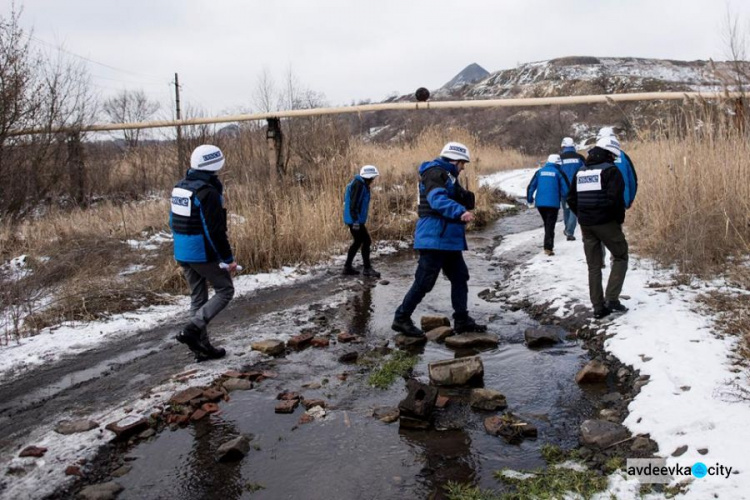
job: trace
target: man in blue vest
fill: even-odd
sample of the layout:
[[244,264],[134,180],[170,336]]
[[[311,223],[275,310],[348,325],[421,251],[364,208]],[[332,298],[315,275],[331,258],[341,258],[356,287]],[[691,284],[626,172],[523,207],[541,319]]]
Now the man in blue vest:
[[346,186],[343,221],[349,228],[353,238],[353,242],[349,249],[343,272],[344,275],[360,275],[359,271],[353,267],[353,261],[361,246],[362,259],[364,267],[363,276],[379,278],[380,274],[371,267],[370,257],[371,247],[371,239],[366,227],[369,209],[371,185],[379,174],[378,169],[370,164],[361,168],[359,174]]
[[474,219],[475,195],[460,185],[458,176],[470,159],[469,149],[461,143],[450,142],[445,145],[437,159],[422,164],[419,169],[420,178],[418,211],[419,219],[416,226],[414,247],[420,254],[415,280],[395,313],[392,329],[407,336],[420,337],[425,334],[412,322],[411,316],[425,295],[431,291],[442,271],[451,283],[451,299],[454,312],[454,331],[458,333],[487,331],[486,325],[477,324],[469,315],[467,306],[469,273],[462,252],[468,249],[465,236],[466,224]]
[[569,183],[561,168],[561,155],[554,154],[549,156],[544,166],[535,173],[527,188],[527,201],[530,205],[535,203],[543,221],[545,233],[543,247],[545,253],[549,256],[554,255],[554,229],[558,216],[561,203],[566,198],[569,188]]
[[[613,312],[626,312],[627,308],[619,302],[619,298],[623,285],[628,265],[628,245],[621,227],[625,219],[624,187],[625,183],[619,169],[615,165],[615,160],[620,154],[620,146],[617,140],[610,136],[598,140],[595,147],[590,150],[584,167],[579,170],[568,197],[568,203],[577,216],[581,227],[585,256],[587,261],[589,290],[595,318],[602,318]],[[602,266],[603,262],[602,245],[611,251],[613,259],[612,268],[605,293],[602,287]]]
[[[570,137],[566,137],[562,140],[560,157],[562,161],[562,170],[568,181],[568,186],[572,185],[578,170],[585,164],[585,158],[576,151],[574,140]],[[564,233],[568,241],[573,241],[576,239],[574,235],[577,223],[577,219],[574,213],[570,210],[566,200],[564,200],[562,205],[563,211]]]
[[[216,174],[225,164],[224,154],[217,146],[201,145],[194,150],[191,156],[191,167],[184,178],[175,185],[171,198],[170,226],[173,234],[175,259],[181,266],[191,290],[191,319],[176,337],[178,341],[188,346],[198,362],[224,357],[225,349],[212,346],[208,338],[207,325],[233,299],[234,289],[231,275],[237,268],[227,234],[227,220],[223,197],[223,186]],[[215,295],[208,300],[208,282],[214,287]]]

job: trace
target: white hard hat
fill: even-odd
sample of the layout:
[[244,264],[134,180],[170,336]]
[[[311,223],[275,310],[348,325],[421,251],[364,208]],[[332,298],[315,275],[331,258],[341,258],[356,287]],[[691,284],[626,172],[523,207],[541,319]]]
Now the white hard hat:
[[602,127],[598,132],[596,137],[597,139],[598,140],[605,137],[616,137],[613,127],[605,126],[607,127]]
[[573,139],[569,137],[566,137],[562,139],[561,147],[565,148],[566,147],[575,147],[575,143]]
[[560,155],[556,154],[552,154],[548,156],[547,163],[551,163],[559,165],[563,163],[562,162]]
[[463,144],[456,142],[448,142],[443,148],[439,156],[454,160],[461,161],[470,162],[470,156],[469,149]]
[[379,176],[379,171],[375,166],[371,165],[366,165],[361,167],[359,175],[365,179],[371,179]]
[[202,145],[195,148],[191,155],[191,168],[195,170],[215,172],[219,170],[224,166],[225,158],[222,152],[218,147],[211,145]]
[[597,147],[604,149],[619,157],[621,156],[621,147],[619,142],[616,137],[612,136],[607,137],[602,137],[597,141],[596,146]]

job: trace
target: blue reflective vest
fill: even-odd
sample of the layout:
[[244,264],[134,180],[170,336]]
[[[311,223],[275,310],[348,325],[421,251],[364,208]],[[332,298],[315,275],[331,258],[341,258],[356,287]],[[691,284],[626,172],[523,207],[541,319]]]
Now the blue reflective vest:
[[347,185],[345,193],[345,198],[343,219],[345,224],[349,225],[357,223],[362,224],[366,224],[368,216],[370,199],[370,189],[366,182],[360,175],[356,175],[354,179]]
[[624,200],[626,208],[630,208],[636,196],[638,187],[637,176],[633,163],[629,156],[623,151],[620,157],[617,158],[614,163],[622,175],[625,183]]
[[567,196],[569,187],[568,182],[560,167],[553,163],[547,162],[543,167],[537,170],[527,188],[527,200],[529,204],[536,203],[536,207],[541,207],[560,208],[562,202]]

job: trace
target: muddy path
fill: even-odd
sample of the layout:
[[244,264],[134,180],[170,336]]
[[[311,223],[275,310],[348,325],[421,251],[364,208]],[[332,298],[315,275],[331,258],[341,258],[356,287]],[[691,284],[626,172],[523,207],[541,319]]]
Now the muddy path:
[[[111,472],[125,464],[130,471],[115,480],[125,488],[118,498],[328,498],[440,498],[447,481],[471,482],[484,487],[500,488],[492,474],[501,468],[526,469],[545,466],[539,450],[548,443],[569,447],[577,446],[579,424],[593,413],[597,394],[576,386],[573,377],[589,356],[574,340],[541,350],[528,349],[523,343],[523,330],[537,324],[522,310],[482,300],[478,294],[504,279],[509,266],[492,259],[492,251],[504,236],[541,226],[536,211],[523,210],[471,235],[465,256],[471,275],[469,299],[470,312],[500,338],[498,347],[480,351],[485,367],[484,386],[501,391],[508,399],[508,409],[539,427],[539,437],[514,446],[484,432],[483,419],[495,413],[473,411],[466,403],[467,393],[461,390],[447,391],[452,403],[437,416],[435,429],[427,431],[400,430],[397,423],[386,425],[371,416],[373,407],[396,406],[407,392],[401,379],[385,391],[368,386],[369,367],[339,363],[339,356],[354,349],[362,354],[393,339],[392,314],[412,281],[417,257],[410,250],[376,260],[382,280],[345,279],[331,271],[300,284],[268,290],[236,300],[212,326],[217,344],[230,347],[229,367],[244,368],[253,365],[239,346],[276,333],[293,334],[312,328],[321,333],[348,331],[363,338],[360,344],[335,344],[325,349],[307,349],[264,361],[261,367],[277,373],[249,391],[234,392],[218,414],[173,431],[166,430],[128,450],[107,449],[88,471],[83,483],[112,480]],[[160,327],[43,368],[0,388],[0,424],[7,429],[5,447],[36,427],[54,423],[62,412],[86,414],[133,398],[184,370],[189,359],[183,347],[172,340],[175,326]],[[324,420],[297,426],[304,407],[289,415],[274,414],[277,394],[283,390],[298,391],[308,398],[322,398],[331,406]],[[243,461],[231,464],[217,463],[213,454],[219,445],[240,433],[253,435],[252,448]],[[415,314],[451,314],[449,284],[443,277]],[[428,363],[467,354],[454,351],[441,344],[429,343],[417,352],[420,358],[413,374],[426,381]],[[58,492],[54,498],[68,498],[80,489],[81,483]],[[540,249],[520,249],[513,261]]]

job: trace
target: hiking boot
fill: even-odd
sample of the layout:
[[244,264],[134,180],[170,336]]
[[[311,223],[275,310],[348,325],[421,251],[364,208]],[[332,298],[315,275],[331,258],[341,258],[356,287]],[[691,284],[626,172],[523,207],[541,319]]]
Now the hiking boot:
[[201,337],[202,333],[201,329],[191,322],[184,327],[182,331],[175,336],[175,339],[179,342],[185,344],[196,356],[196,360],[199,356],[210,356],[205,350],[201,343]]
[[572,235],[567,235],[567,241],[575,241],[576,239],[576,237],[575,236],[571,234]]
[[599,319],[603,318],[608,315],[612,312],[608,307],[604,306],[594,307],[594,311],[593,315],[595,319]]
[[360,273],[358,270],[351,266],[345,266],[342,273],[343,275],[348,276],[360,275]]
[[549,249],[545,249],[544,252],[547,256],[553,256],[555,255],[553,250]]
[[380,278],[381,274],[372,268],[370,267],[364,269],[362,274],[366,277]]
[[466,317],[468,318],[460,320],[458,319],[454,320],[454,330],[456,334],[471,332],[475,332],[480,333],[487,331],[487,325],[479,324],[472,318],[469,316]]
[[[223,358],[226,354],[226,350],[223,348],[217,348],[212,345],[209,340],[207,331],[205,328],[202,332],[200,340],[200,345],[208,359],[218,359]],[[199,360],[196,354],[196,362],[204,361],[203,359]]]
[[616,301],[607,301],[605,305],[606,308],[613,312],[619,312],[624,313],[628,311],[628,308],[622,304],[619,300],[614,300]]
[[403,318],[395,317],[391,327],[394,331],[398,332],[408,337],[423,337],[424,333],[422,330],[415,326],[411,318]]

